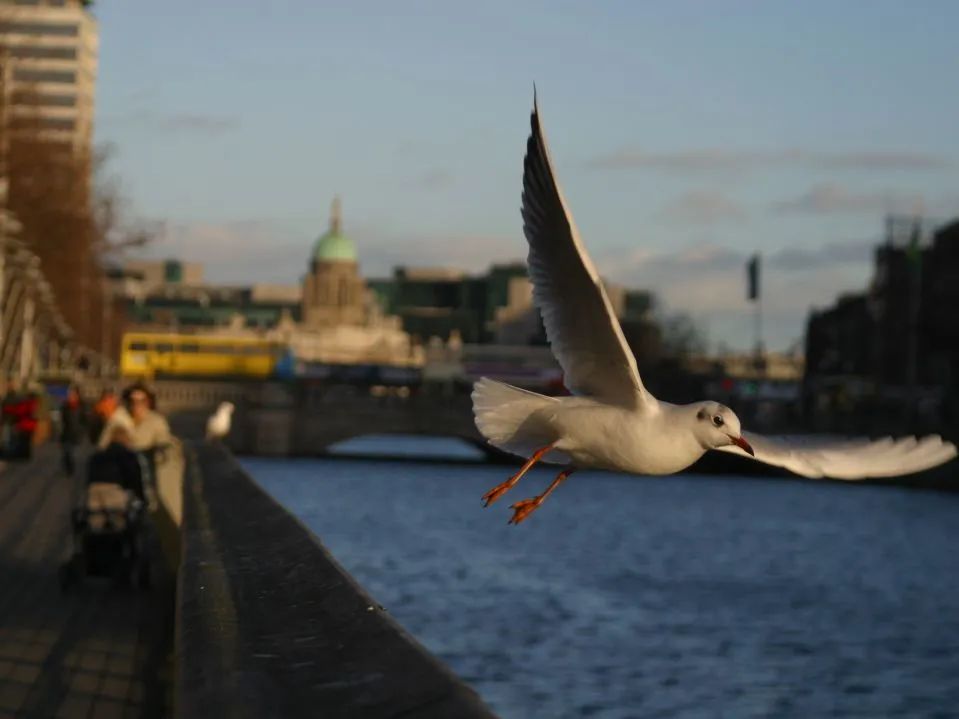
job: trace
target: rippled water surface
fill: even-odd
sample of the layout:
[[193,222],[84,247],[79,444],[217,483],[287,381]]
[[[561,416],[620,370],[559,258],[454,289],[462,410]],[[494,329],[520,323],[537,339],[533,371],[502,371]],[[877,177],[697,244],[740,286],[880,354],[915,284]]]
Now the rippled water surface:
[[266,489],[310,526],[341,562],[395,618],[474,687],[503,719],[582,717],[959,717],[959,495],[825,483],[685,476],[650,480],[596,473],[575,474],[523,526],[507,526],[509,499],[535,495],[553,476],[547,469],[534,472],[497,505],[483,510],[479,497],[511,471],[507,466],[340,460],[279,461],[252,459],[243,464]]

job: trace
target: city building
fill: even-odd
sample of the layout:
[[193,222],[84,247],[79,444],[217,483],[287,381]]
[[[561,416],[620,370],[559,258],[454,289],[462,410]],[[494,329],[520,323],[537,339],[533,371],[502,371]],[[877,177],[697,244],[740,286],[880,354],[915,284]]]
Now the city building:
[[959,218],[939,229],[934,235],[931,247],[922,257],[923,267],[928,269],[922,278],[922,298],[924,310],[922,314],[920,327],[922,340],[921,348],[929,354],[929,377],[932,381],[950,385],[959,393],[959,300]]
[[466,343],[476,343],[488,341],[489,335],[487,324],[491,312],[488,308],[488,288],[484,277],[473,277],[460,270],[445,268],[420,268],[400,267],[395,269],[388,295],[387,308],[401,317],[405,328],[413,334],[425,340],[435,336],[447,341],[454,332]]
[[127,319],[130,329],[190,332],[219,327],[244,327],[263,330],[276,326],[285,315],[294,321],[298,319],[300,304],[298,293],[292,298],[277,295],[270,286],[240,286],[195,286],[171,284],[156,289],[144,297],[128,298],[126,304]]
[[[371,280],[369,284],[388,311],[401,317],[405,329],[425,342],[435,336],[446,342],[454,334],[467,344],[545,345],[546,337],[539,312],[533,302],[533,289],[524,263],[493,264],[484,275],[472,276],[459,269],[397,267],[392,278]],[[607,283],[606,288],[612,305],[623,326],[624,334],[642,347],[647,343],[653,323],[654,297],[649,291],[630,289]]]
[[304,281],[302,295],[302,320],[305,328],[316,329],[345,325],[356,326],[364,324],[367,312],[365,283],[359,273],[356,250],[352,241],[342,233],[340,200],[336,198],[332,203],[329,230],[318,238],[314,246],[308,272]]
[[811,313],[807,324],[805,389],[808,411],[823,417],[846,415],[861,426],[876,426],[877,431],[943,431],[951,421],[959,431],[959,316],[955,309],[959,304],[959,220],[930,229],[917,219],[889,218],[884,242],[876,248],[874,275],[866,291],[842,296],[833,307]]
[[288,315],[295,321],[299,319],[301,300],[301,287],[294,285],[255,284],[248,286],[227,286],[206,284],[203,265],[173,259],[161,260],[138,260],[132,259],[119,266],[108,268],[106,273],[110,294],[124,304],[128,329],[143,331],[170,331],[189,332],[225,326],[240,326],[264,329],[278,325],[283,316]]
[[[130,330],[197,332],[243,336],[256,335],[275,339],[291,346],[298,361],[320,364],[388,364],[420,366],[429,356],[433,372],[452,372],[459,377],[484,372],[523,381],[529,386],[558,387],[557,366],[549,351],[540,315],[533,302],[533,291],[524,263],[494,264],[482,275],[474,276],[457,269],[398,267],[391,278],[367,281],[361,277],[356,244],[344,233],[340,201],[333,201],[328,229],[313,243],[302,285],[217,286],[206,283],[201,265],[171,260],[136,260],[109,272],[114,295],[125,299]],[[639,359],[650,358],[649,348],[658,346],[658,330],[652,315],[654,300],[650,293],[609,285],[608,296]]]
[[404,330],[401,318],[385,312],[377,296],[360,275],[356,248],[352,240],[343,233],[340,200],[335,198],[332,205],[328,230],[315,241],[303,285],[301,301],[301,323],[297,325],[288,320],[269,334],[291,344],[297,358],[303,362],[323,364],[362,364],[421,365],[423,361],[423,348]]
[[842,375],[864,377],[888,386],[937,385],[949,382],[955,369],[956,351],[959,347],[959,318],[953,310],[959,299],[959,220],[927,232],[918,222],[893,219],[888,222],[885,241],[876,248],[874,274],[865,292],[843,295],[832,308],[811,312],[807,326],[806,349],[808,374],[824,376]]
[[833,307],[812,312],[807,322],[806,337],[806,370],[811,374],[836,377],[862,377],[870,375],[874,369],[876,328],[867,292],[842,295]]
[[3,107],[5,126],[17,130],[39,130],[45,138],[80,151],[88,151],[92,143],[95,92],[98,61],[98,26],[89,9],[91,3],[78,0],[0,0],[0,61],[2,65]]
[[238,337],[259,336],[289,344],[299,362],[318,364],[386,364],[406,366],[423,364],[423,349],[404,331],[400,317],[388,315],[360,275],[355,244],[342,231],[340,203],[334,200],[328,230],[314,244],[308,260],[308,270],[302,285],[254,284],[250,286],[209,285],[204,278],[202,265],[177,261],[133,260],[109,272],[113,294],[125,301],[128,330],[215,334]]
[[142,299],[169,286],[200,287],[204,286],[204,267],[198,263],[189,263],[174,259],[160,260],[140,260],[132,259],[125,262],[122,267],[109,268],[107,273],[114,295],[129,298]]

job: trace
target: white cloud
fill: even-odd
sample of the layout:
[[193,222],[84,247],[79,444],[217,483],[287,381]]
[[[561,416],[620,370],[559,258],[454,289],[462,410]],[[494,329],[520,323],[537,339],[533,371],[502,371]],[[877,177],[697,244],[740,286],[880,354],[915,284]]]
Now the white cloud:
[[744,209],[734,201],[720,192],[708,190],[687,192],[667,205],[662,212],[662,216],[669,221],[702,224],[711,224],[720,222],[741,221],[747,217]]
[[[663,308],[668,312],[686,312],[705,325],[712,339],[734,347],[747,348],[752,341],[753,306],[746,300],[746,253],[717,244],[699,244],[676,251],[653,253],[645,251],[607,259],[600,264],[609,280],[631,287],[643,287],[656,293]],[[831,304],[839,293],[863,289],[871,269],[869,260],[872,243],[860,241],[830,243],[811,249],[784,247],[764,254],[761,282],[763,297],[763,310],[770,346],[784,348],[802,335],[810,306]]]
[[846,264],[866,264],[870,262],[876,241],[868,240],[856,241],[826,243],[818,248],[810,249],[795,247],[785,247],[769,256],[769,263],[773,268],[789,271],[797,271],[814,270]]
[[923,198],[917,195],[891,191],[857,191],[833,184],[824,183],[815,185],[797,197],[775,203],[773,207],[776,211],[786,213],[821,214],[854,213],[881,213],[922,212],[924,208]]
[[[263,282],[296,283],[307,270],[311,248],[319,231],[305,232],[282,221],[261,219],[230,222],[182,222],[169,225],[165,234],[143,252],[143,256],[158,258],[174,257],[204,264],[206,277],[213,282],[242,283]],[[408,236],[370,226],[356,225],[347,233],[356,243],[361,273],[365,276],[387,276],[397,266],[443,266],[457,268],[470,272],[483,272],[492,262],[525,261],[525,242],[515,238],[485,237],[460,235]]]
[[730,150],[705,148],[666,152],[649,152],[633,148],[623,148],[592,158],[585,163],[587,167],[602,170],[645,170],[682,173],[727,172],[782,167],[806,167],[814,169],[874,171],[879,170],[934,170],[952,166],[952,159],[920,152],[875,150],[852,152],[827,152],[802,149],[768,150]]
[[204,264],[206,278],[213,282],[236,283],[266,282],[295,283],[305,269],[311,243],[311,239],[300,239],[280,224],[265,220],[245,220],[225,223],[205,222],[181,222],[168,225],[166,233],[144,251],[143,256],[157,258],[175,258]]

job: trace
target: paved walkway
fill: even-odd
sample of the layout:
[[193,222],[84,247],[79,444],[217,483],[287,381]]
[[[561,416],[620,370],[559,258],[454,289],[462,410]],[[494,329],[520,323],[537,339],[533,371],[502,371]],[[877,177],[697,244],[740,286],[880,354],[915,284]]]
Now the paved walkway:
[[89,579],[62,595],[56,574],[59,564],[70,552],[69,514],[75,495],[74,481],[61,474],[57,445],[43,446],[30,463],[9,462],[0,472],[0,717],[54,717],[96,719],[114,717],[168,717],[171,703],[173,589],[168,581],[148,592],[114,587],[109,580]]

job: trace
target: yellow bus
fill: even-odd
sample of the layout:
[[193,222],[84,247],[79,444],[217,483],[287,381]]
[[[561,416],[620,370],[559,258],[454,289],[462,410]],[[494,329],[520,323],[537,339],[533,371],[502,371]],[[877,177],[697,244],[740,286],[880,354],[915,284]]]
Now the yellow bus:
[[265,378],[273,375],[278,361],[286,352],[286,347],[279,343],[257,338],[166,333],[145,333],[134,332],[124,334],[121,346],[121,372],[124,377],[151,379],[162,377],[232,377]]

